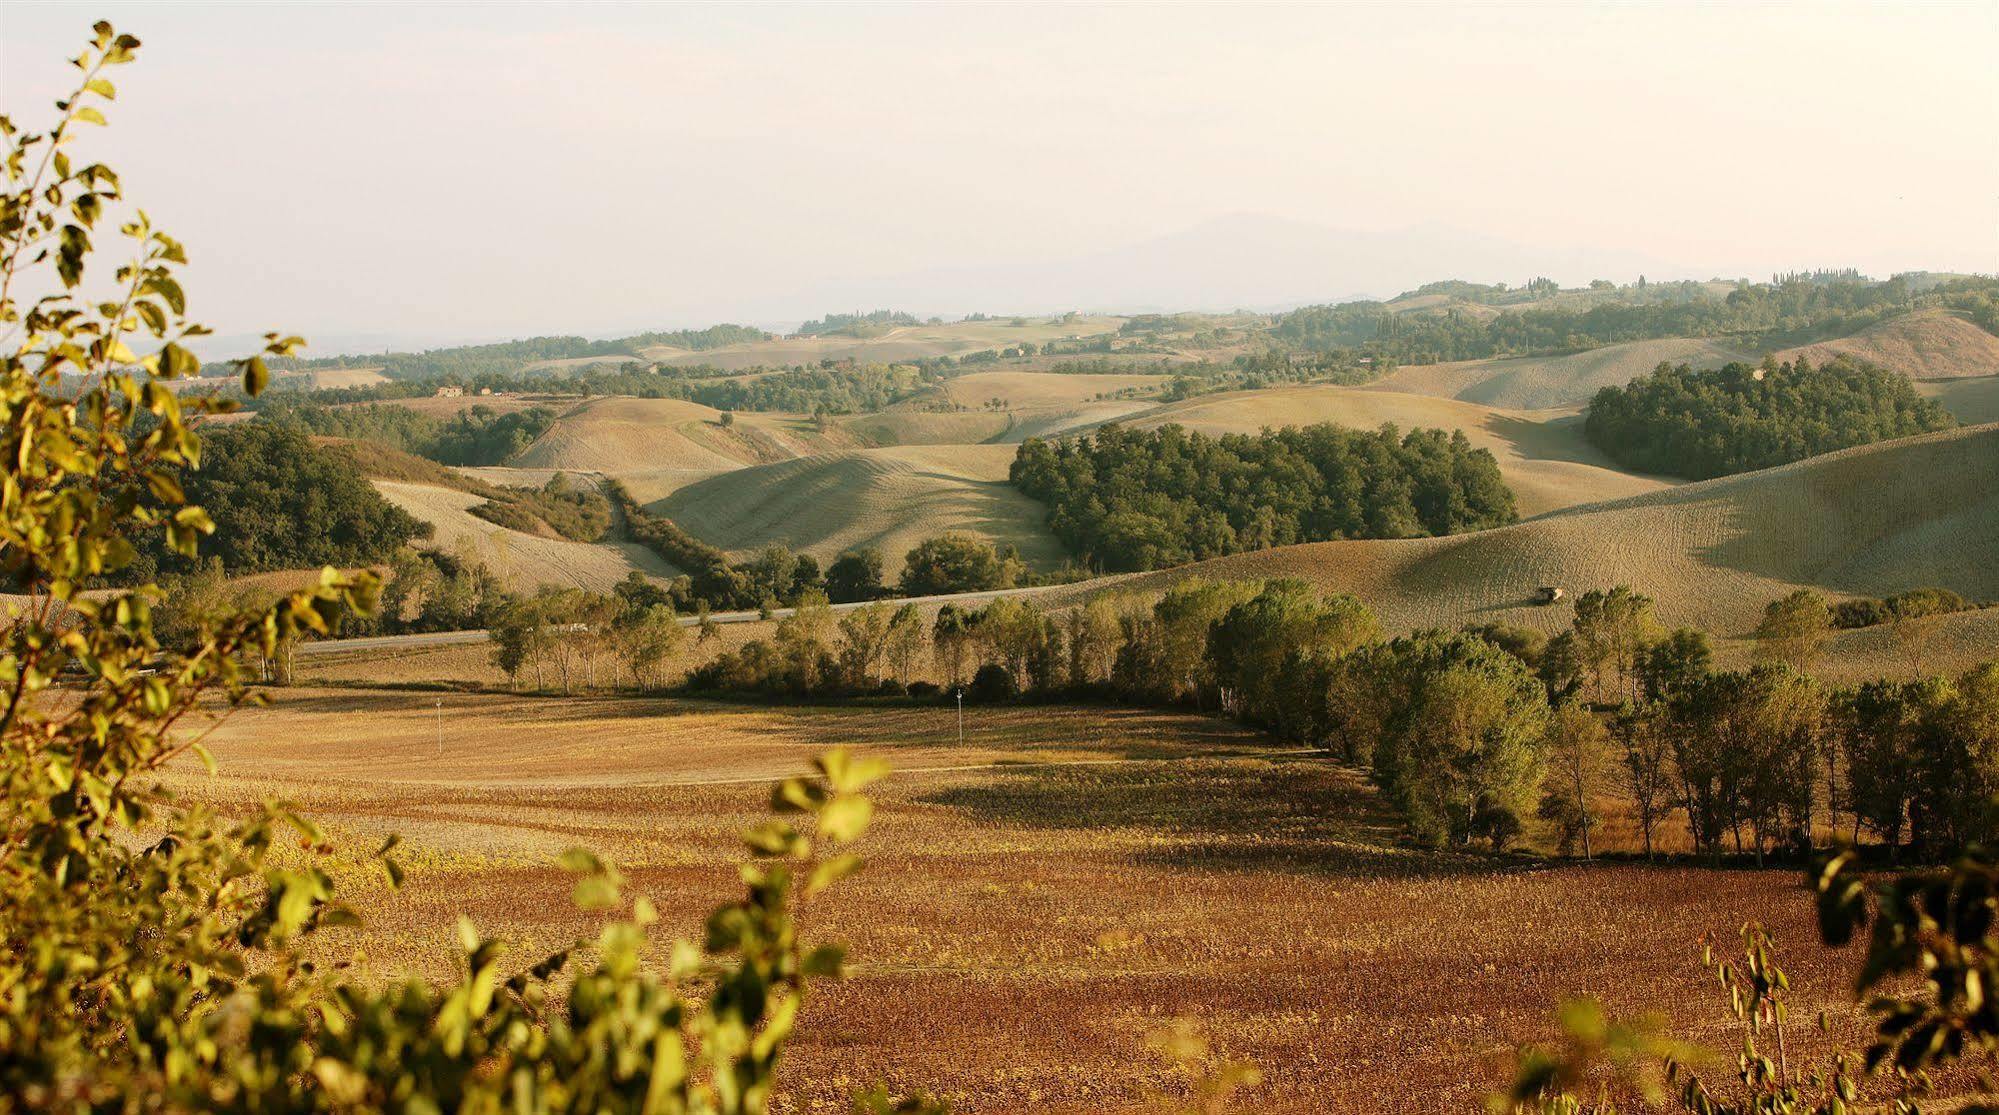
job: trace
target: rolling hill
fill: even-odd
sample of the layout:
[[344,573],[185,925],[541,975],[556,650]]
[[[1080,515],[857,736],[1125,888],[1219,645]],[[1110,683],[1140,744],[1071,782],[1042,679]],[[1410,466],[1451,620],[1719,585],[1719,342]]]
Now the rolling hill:
[[[1719,635],[1740,635],[1752,628],[1766,603],[1801,586],[1835,594],[1881,595],[1920,586],[1946,587],[1974,599],[1999,599],[1999,426],[1988,424],[1849,450],[1758,472],[1676,487],[1574,509],[1496,530],[1438,539],[1326,542],[1237,555],[1169,570],[1071,587],[1068,599],[1112,589],[1156,590],[1185,577],[1303,577],[1329,590],[1358,594],[1395,630],[1496,621],[1552,631],[1569,623],[1569,606],[1536,606],[1530,599],[1539,585],[1561,586],[1572,594],[1625,583],[1654,596],[1667,623],[1699,625]],[[1980,645],[1988,635],[1975,620],[1966,620],[1967,638]]]
[[859,444],[836,428],[820,433],[806,416],[740,412],[726,428],[720,411],[683,400],[608,397],[588,400],[567,413],[509,464],[519,467],[604,472],[664,469],[714,471],[776,461]]
[[1352,428],[1371,429],[1390,422],[1404,429],[1427,427],[1463,430],[1474,445],[1492,451],[1506,480],[1514,490],[1521,516],[1532,516],[1579,504],[1620,498],[1667,487],[1671,480],[1622,472],[1583,439],[1580,416],[1572,410],[1510,411],[1431,396],[1319,385],[1214,394],[1156,407],[1126,421],[1129,425],[1147,428],[1173,423],[1208,434],[1253,433],[1267,427],[1333,422]]
[[1942,309],[1926,309],[1894,317],[1845,337],[1777,352],[1778,360],[1789,360],[1803,352],[1817,365],[1842,353],[1921,380],[1939,380],[1999,375],[1999,339],[1971,322]]
[[1513,410],[1536,410],[1586,403],[1603,387],[1624,385],[1664,363],[1687,363],[1698,369],[1719,367],[1734,361],[1748,361],[1756,358],[1705,339],[1676,338],[1612,345],[1567,355],[1464,361],[1402,367],[1369,385],[1369,389],[1436,396]]
[[844,550],[870,546],[882,551],[889,578],[899,575],[904,554],[919,541],[949,531],[964,531],[1018,547],[1023,558],[1038,569],[1055,568],[1064,556],[1059,543],[1044,527],[1042,506],[1013,489],[1005,480],[1015,449],[1010,445],[890,447],[814,456],[726,472],[681,487],[648,508],[670,518],[702,540],[743,556],[764,545],[782,544],[828,563]]
[[1939,403],[1962,423],[1973,424],[1999,421],[1999,375],[1985,377],[1944,380],[1920,381],[1916,385],[1919,392]]
[[530,592],[540,585],[573,586],[604,593],[633,570],[665,578],[675,571],[647,548],[631,544],[582,542],[537,536],[503,527],[471,514],[468,509],[483,502],[483,497],[469,492],[424,484],[377,480],[374,486],[392,503],[434,526],[434,537],[420,546],[436,549],[486,565],[513,591]]

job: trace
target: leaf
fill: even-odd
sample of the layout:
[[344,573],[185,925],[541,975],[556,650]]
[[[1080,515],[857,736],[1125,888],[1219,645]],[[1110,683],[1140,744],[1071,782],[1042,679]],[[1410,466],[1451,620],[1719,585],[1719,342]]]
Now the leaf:
[[109,123],[99,110],[88,106],[82,106],[75,109],[74,118],[81,122],[104,126]]
[[620,902],[619,888],[615,882],[603,875],[590,875],[578,880],[572,891],[572,902],[580,910],[596,910],[614,907]]
[[253,356],[240,361],[242,369],[243,388],[246,394],[253,396],[260,395],[269,383],[269,372],[262,357]]
[[821,837],[835,843],[846,843],[858,838],[865,830],[872,816],[872,804],[870,800],[858,795],[843,795],[834,799],[819,814],[818,832]]

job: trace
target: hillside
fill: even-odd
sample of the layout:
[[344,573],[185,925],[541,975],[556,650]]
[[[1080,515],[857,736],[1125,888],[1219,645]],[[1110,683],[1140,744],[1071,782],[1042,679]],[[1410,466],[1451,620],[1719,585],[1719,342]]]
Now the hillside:
[[484,501],[482,495],[424,484],[378,480],[373,483],[386,499],[434,527],[434,537],[421,545],[485,564],[513,591],[529,592],[541,585],[576,586],[604,593],[634,569],[655,576],[672,576],[674,571],[649,550],[633,544],[591,543],[541,537],[503,527],[471,514],[468,509]]
[[1767,602],[1803,585],[1838,594],[1881,595],[1917,586],[1944,586],[1976,600],[1999,595],[1999,423],[1852,449],[1769,470],[1657,491],[1481,533],[1436,539],[1315,543],[1238,555],[1116,582],[1120,588],[1158,588],[1185,577],[1304,577],[1329,590],[1353,592],[1378,611],[1392,630],[1501,621],[1550,631],[1569,622],[1569,606],[1536,607],[1530,600],[1538,585],[1560,586],[1572,593],[1625,583],[1656,597],[1664,620],[1737,636],[1751,628]]
[[1612,345],[1567,355],[1464,361],[1402,367],[1368,386],[1375,390],[1431,395],[1507,409],[1534,410],[1586,403],[1603,386],[1622,386],[1661,363],[1688,364],[1702,369],[1755,358],[1709,340],[1676,338]]
[[882,552],[889,577],[899,575],[904,554],[919,541],[955,529],[1016,545],[1030,565],[1044,570],[1061,564],[1062,548],[1043,526],[1044,508],[1013,489],[1005,479],[1015,451],[1011,445],[982,446],[915,446],[820,455],[728,472],[681,487],[649,509],[665,515],[702,540],[741,555],[767,544],[782,544],[828,563],[842,551],[871,545]]
[[722,412],[682,400],[609,397],[589,400],[566,414],[510,464],[520,467],[616,472],[649,469],[671,469],[713,471],[776,461],[855,444],[854,439],[838,432],[820,433],[805,416],[738,412],[731,426],[722,425]]
[[1263,428],[1329,422],[1364,430],[1391,422],[1404,429],[1427,427],[1462,429],[1475,446],[1492,450],[1524,518],[1583,503],[1617,499],[1666,487],[1671,481],[1621,472],[1583,439],[1580,417],[1572,411],[1507,411],[1449,399],[1366,389],[1315,385],[1207,395],[1154,408],[1126,421],[1143,429],[1171,423],[1209,434],[1257,432]]
[[1802,352],[1816,365],[1842,353],[1921,380],[1939,380],[1999,375],[1999,338],[1963,318],[1941,309],[1928,309],[1902,315],[1879,323],[1850,336],[1777,352],[1779,362],[1790,360]]
[[1962,423],[1973,424],[1999,421],[1999,374],[1975,378],[1923,381],[1917,383],[1917,391],[1939,403]]

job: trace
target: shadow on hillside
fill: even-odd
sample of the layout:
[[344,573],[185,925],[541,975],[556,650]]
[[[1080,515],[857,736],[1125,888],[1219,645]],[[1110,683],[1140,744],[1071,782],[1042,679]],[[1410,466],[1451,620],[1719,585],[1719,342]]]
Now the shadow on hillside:
[[1403,836],[1398,822],[1360,772],[1315,759],[1257,762],[1193,759],[1184,761],[1108,766],[1054,766],[1006,772],[990,783],[947,787],[917,800],[958,809],[979,820],[1000,825],[1068,829],[1139,829],[1158,836],[1157,844],[1132,855],[1135,863],[1199,870],[1262,871],[1377,878],[1492,873],[1507,865],[1478,857],[1438,854],[1397,845]]

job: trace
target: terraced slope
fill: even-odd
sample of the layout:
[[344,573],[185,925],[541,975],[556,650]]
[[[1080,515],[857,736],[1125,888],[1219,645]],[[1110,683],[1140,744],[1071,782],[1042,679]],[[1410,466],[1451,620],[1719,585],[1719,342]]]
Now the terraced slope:
[[1437,396],[1506,409],[1533,410],[1587,403],[1602,386],[1622,386],[1664,362],[1706,368],[1755,359],[1744,353],[1703,339],[1671,338],[1608,346],[1570,355],[1466,361],[1404,367],[1369,385],[1369,389]]
[[1173,422],[1208,434],[1253,433],[1267,427],[1333,422],[1356,429],[1371,429],[1390,422],[1402,428],[1431,427],[1463,430],[1474,445],[1492,450],[1525,518],[1588,502],[1622,498],[1667,487],[1672,481],[1623,472],[1583,439],[1580,416],[1572,410],[1508,411],[1437,397],[1358,388],[1303,386],[1209,395],[1154,408],[1128,420],[1129,425],[1148,428]]
[[1843,353],[1923,381],[1999,375],[1999,338],[1944,309],[1930,309],[1898,316],[1846,337],[1779,352],[1778,359],[1787,361],[1802,352],[1817,364]]
[[[1441,539],[1317,543],[1239,555],[1120,581],[1122,586],[1156,589],[1185,576],[1236,577],[1298,576],[1365,599],[1396,630],[1496,621],[1553,630],[1571,619],[1568,605],[1537,607],[1530,600],[1537,586],[1558,585],[1572,592],[1627,583],[1654,596],[1667,622],[1696,624],[1724,636],[1747,633],[1769,600],[1806,585],[1835,594],[1881,595],[1919,586],[1947,587],[1977,600],[1999,597],[1999,423],[1852,449],[1760,472],[1662,490],[1486,532]],[[1071,589],[1072,597],[1110,586],[1101,584]]]
[[951,530],[965,531],[1017,546],[1024,558],[1039,569],[1059,566],[1063,556],[1059,543],[1045,530],[1043,507],[1014,490],[1004,479],[1015,450],[1010,444],[971,446],[912,446],[821,455],[725,472],[678,488],[650,509],[667,516],[704,541],[742,555],[769,544],[782,544],[827,563],[842,551],[870,545],[882,551],[890,578],[899,574],[905,553],[921,540]]

